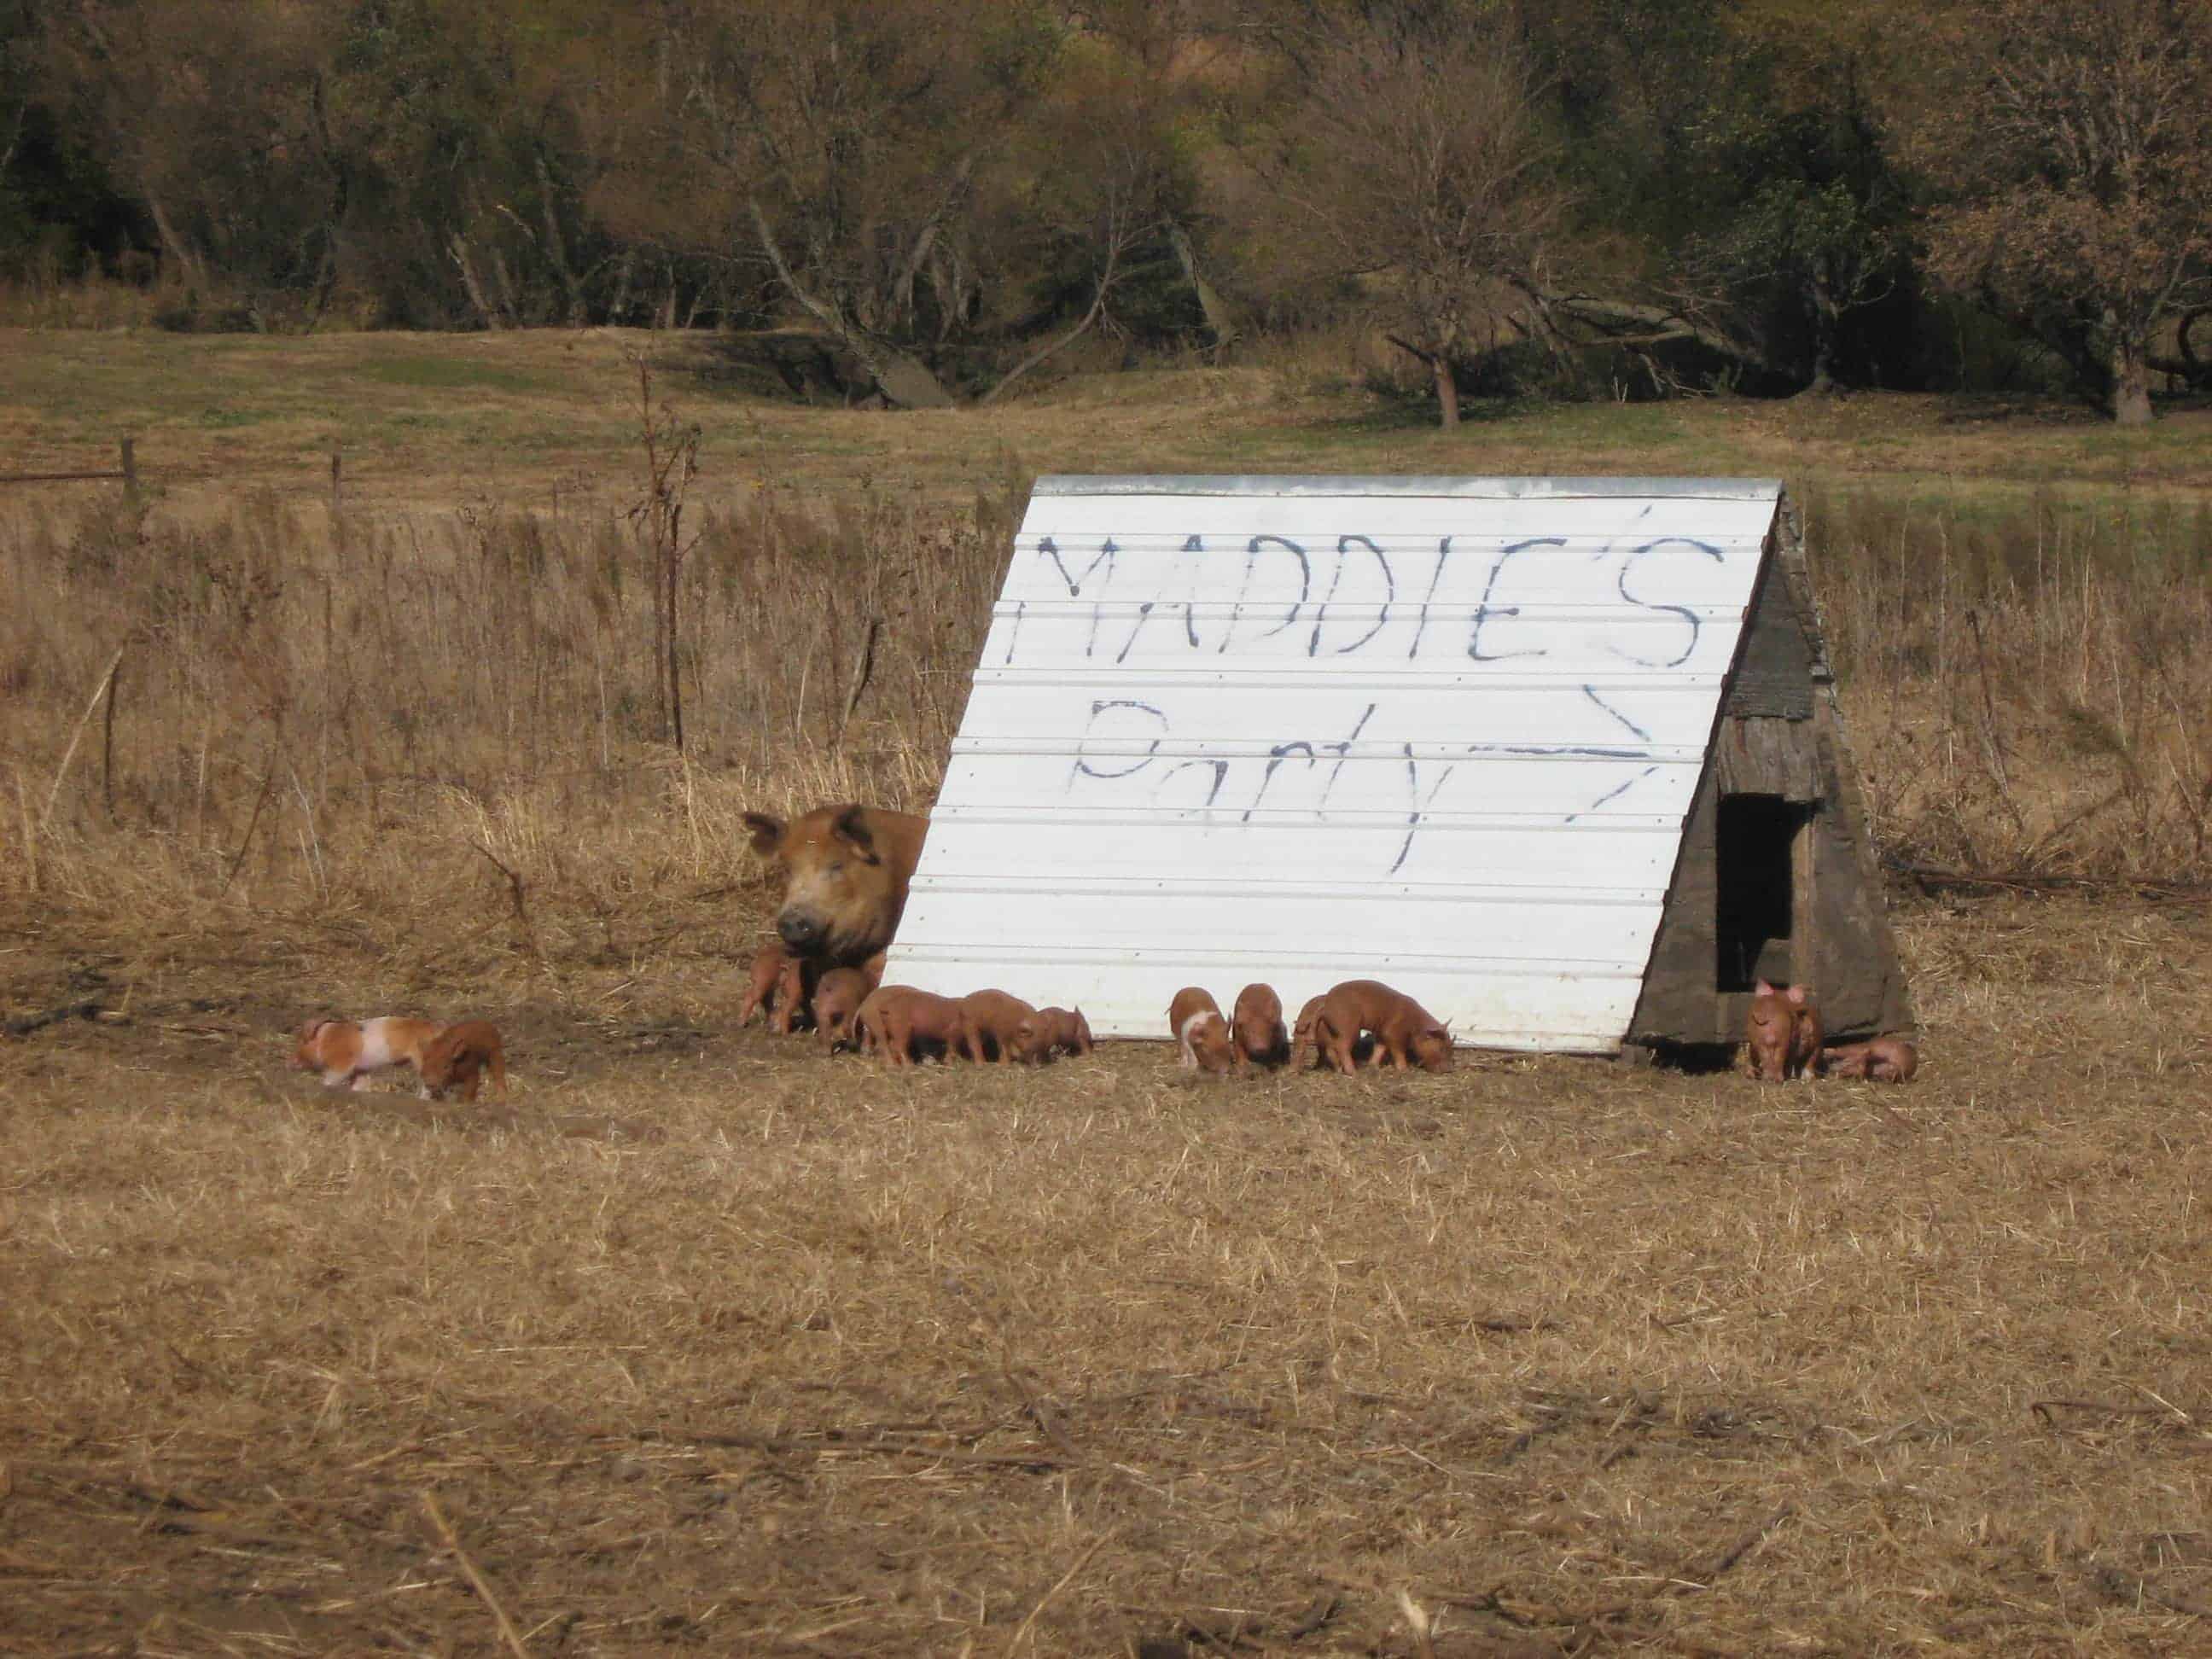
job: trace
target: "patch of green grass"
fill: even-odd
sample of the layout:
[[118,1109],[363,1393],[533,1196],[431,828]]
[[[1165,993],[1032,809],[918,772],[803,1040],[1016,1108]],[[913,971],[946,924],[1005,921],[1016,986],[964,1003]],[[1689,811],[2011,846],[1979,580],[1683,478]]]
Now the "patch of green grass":
[[456,356],[409,356],[368,359],[356,371],[362,379],[385,385],[429,390],[487,390],[525,394],[554,389],[544,375]]

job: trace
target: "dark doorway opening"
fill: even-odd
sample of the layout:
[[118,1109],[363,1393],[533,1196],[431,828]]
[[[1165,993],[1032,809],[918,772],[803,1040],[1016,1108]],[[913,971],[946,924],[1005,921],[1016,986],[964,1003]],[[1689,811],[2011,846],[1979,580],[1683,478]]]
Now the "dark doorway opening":
[[1809,819],[1811,807],[1776,795],[1731,794],[1720,799],[1717,827],[1716,921],[1717,989],[1723,993],[1748,992],[1761,977],[1781,984],[1793,977],[1791,944],[1796,907],[1795,875],[1798,840]]

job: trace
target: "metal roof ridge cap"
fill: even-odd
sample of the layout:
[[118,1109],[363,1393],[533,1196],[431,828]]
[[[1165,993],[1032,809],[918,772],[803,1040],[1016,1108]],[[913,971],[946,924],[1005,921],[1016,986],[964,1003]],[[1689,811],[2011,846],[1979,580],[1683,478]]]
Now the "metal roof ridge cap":
[[1031,496],[1066,497],[1145,495],[1238,496],[1291,495],[1528,499],[1569,497],[1673,498],[1753,501],[1778,497],[1784,488],[1779,478],[1738,477],[1641,477],[1558,475],[1243,475],[1047,474],[1035,479]]

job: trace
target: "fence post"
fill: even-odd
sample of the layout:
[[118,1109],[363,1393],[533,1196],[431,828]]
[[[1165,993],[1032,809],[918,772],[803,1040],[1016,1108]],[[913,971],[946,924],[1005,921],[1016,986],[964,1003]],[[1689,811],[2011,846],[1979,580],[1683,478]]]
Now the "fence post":
[[127,504],[135,507],[139,502],[139,482],[135,457],[135,441],[133,437],[126,434],[120,439],[120,467]]

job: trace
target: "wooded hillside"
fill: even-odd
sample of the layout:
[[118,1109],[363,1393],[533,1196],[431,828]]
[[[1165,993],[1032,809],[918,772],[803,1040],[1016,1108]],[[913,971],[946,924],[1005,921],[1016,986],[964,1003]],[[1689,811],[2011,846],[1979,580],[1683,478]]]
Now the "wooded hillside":
[[2151,418],[2150,392],[2212,390],[2212,7],[2206,0],[0,0],[0,278],[19,291],[90,279],[155,289],[167,326],[291,331],[336,325],[482,329],[610,323],[778,332],[759,349],[792,388],[917,407],[994,399],[1080,339],[1222,354],[1258,336],[1350,325],[1371,329],[1419,370],[1448,424],[1462,394],[1650,397],[1723,386],[1770,395],[1842,386],[2074,389],[2130,423]]

